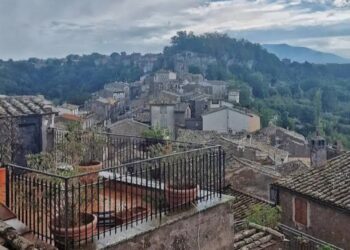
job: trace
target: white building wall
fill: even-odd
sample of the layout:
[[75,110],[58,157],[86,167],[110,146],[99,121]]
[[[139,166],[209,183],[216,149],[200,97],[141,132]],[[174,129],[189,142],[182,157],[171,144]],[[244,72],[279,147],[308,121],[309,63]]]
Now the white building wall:
[[221,132],[223,133],[228,131],[228,110],[221,110],[216,112],[204,115],[203,118],[203,130],[206,131],[214,131]]
[[228,129],[231,129],[233,133],[235,133],[240,132],[244,130],[248,131],[249,127],[249,116],[246,115],[232,110],[227,110],[229,114],[228,123]]
[[230,132],[235,133],[243,131],[252,132],[256,131],[256,130],[260,129],[260,120],[258,116],[253,116],[246,114],[227,108],[219,111],[203,115],[203,131],[216,131],[222,133],[226,133]]

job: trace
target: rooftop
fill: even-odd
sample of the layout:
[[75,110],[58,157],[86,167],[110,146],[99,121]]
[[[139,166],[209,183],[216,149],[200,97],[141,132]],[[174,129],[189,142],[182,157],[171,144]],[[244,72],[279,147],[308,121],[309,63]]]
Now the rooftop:
[[232,108],[225,106],[223,106],[218,108],[212,109],[203,114],[203,116],[213,113],[218,112],[224,110],[229,110],[233,111],[249,116],[254,117],[252,116],[257,116],[256,114],[252,113],[253,112],[247,110],[241,109],[234,107],[236,108]]
[[6,96],[2,95],[0,98],[0,117],[18,116],[37,115],[41,115],[50,114],[55,112],[52,103],[44,98],[43,96]]
[[78,107],[80,106],[68,103],[64,103],[60,106],[63,108],[69,109],[72,110],[80,108]]
[[292,191],[335,206],[346,210],[350,210],[350,168],[350,152],[346,152],[341,155],[327,162],[325,166],[307,171],[302,173],[279,181],[274,184],[275,186]]
[[76,115],[70,114],[63,114],[57,117],[59,120],[60,118],[64,120],[73,121],[81,121],[82,119],[81,117]]
[[257,250],[262,249],[269,249],[285,239],[284,235],[270,228],[262,226],[252,223],[242,224],[235,225],[235,229],[236,229],[234,237],[234,245],[233,250],[240,250],[253,249]]
[[271,204],[267,201],[249,194],[243,192],[232,188],[230,188],[224,192],[228,195],[232,195],[235,199],[233,204],[232,209],[234,213],[234,220],[236,221],[240,221],[245,220],[252,206],[260,204],[267,204],[265,205]]
[[[224,181],[224,153],[220,146],[213,146],[132,136],[118,135],[107,133],[87,133],[83,131],[65,131],[54,128],[53,132],[54,144],[53,151],[39,156],[40,163],[28,161],[27,167],[10,164],[5,165],[8,176],[12,181],[6,188],[6,204],[32,231],[36,235],[45,242],[59,246],[65,246],[85,244],[106,239],[107,244],[111,239],[119,239],[120,231],[125,231],[124,236],[131,236],[127,229],[137,225],[146,224],[156,218],[163,218],[171,213],[181,214],[195,203],[197,207],[209,201],[221,200]],[[80,157],[93,154],[95,165],[79,167],[81,160],[73,161],[69,154],[75,149],[80,147],[84,149],[83,153],[75,152]],[[73,222],[79,226],[79,236],[67,234],[62,238],[58,232],[70,230]],[[191,192],[191,195],[175,196],[179,191]],[[50,163],[43,163],[51,157],[55,159]],[[34,188],[42,192],[30,192]],[[72,135],[79,137],[72,141]],[[41,220],[36,220],[39,215]],[[80,234],[80,229],[85,231]]]

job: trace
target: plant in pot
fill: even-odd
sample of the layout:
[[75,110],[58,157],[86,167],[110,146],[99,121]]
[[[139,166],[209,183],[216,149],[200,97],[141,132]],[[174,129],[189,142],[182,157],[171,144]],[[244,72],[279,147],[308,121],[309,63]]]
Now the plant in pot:
[[[78,187],[77,183],[82,181],[74,177],[69,186],[66,199],[62,200],[60,205],[59,212],[51,221],[50,230],[54,236],[56,246],[60,249],[66,249],[64,244],[68,243],[68,248],[75,249],[79,245],[83,245],[90,242],[97,231],[97,227],[98,219],[96,215],[91,212],[89,212],[84,208],[90,206],[97,197],[96,192],[89,196],[90,187],[88,192],[82,192],[76,187]],[[67,240],[66,237],[66,231],[67,233]]]
[[[72,168],[61,168],[55,163],[55,154],[43,152],[39,154],[27,155],[27,163],[30,168],[65,177],[71,177],[66,185],[65,180],[61,178],[38,174],[34,174],[38,186],[33,185],[33,189],[38,189],[34,192],[41,198],[31,201],[32,211],[36,209],[40,209],[40,203],[44,200],[49,200],[52,205],[45,204],[47,209],[52,207],[50,214],[53,213],[50,225],[50,232],[54,235],[55,245],[60,249],[73,249],[79,244],[83,245],[93,237],[93,233],[96,232],[97,218],[92,212],[91,203],[92,205],[97,196],[96,192],[93,192],[88,184],[82,185],[79,178],[73,178],[78,173],[76,169]],[[50,189],[39,187],[44,184],[41,180],[55,187],[54,191]],[[58,196],[57,198],[56,192],[62,193],[60,201]],[[24,192],[20,188],[19,192]],[[67,242],[66,241],[66,231],[67,233]],[[66,242],[69,246],[65,246]],[[54,196],[52,192],[56,194]]]
[[[170,169],[166,170],[171,172],[164,175],[169,176],[168,182],[165,186],[165,197],[168,204],[171,208],[173,208],[185,205],[189,205],[195,202],[198,196],[199,186],[197,182],[198,176],[196,178],[196,168],[197,164],[194,164],[190,159],[183,159],[181,163],[176,166],[176,169]],[[173,165],[172,168],[175,168]],[[179,163],[179,161],[176,162]]]
[[145,130],[142,134],[142,135],[145,139],[146,137],[146,148],[148,148],[148,150],[153,147],[152,146],[156,145],[161,144],[161,145],[166,144],[166,147],[164,147],[170,149],[168,150],[172,150],[171,148],[172,144],[170,142],[169,144],[170,133],[168,129],[163,129],[158,126]]
[[[68,126],[68,129],[66,133],[57,144],[57,148],[59,152],[60,157],[63,161],[67,161],[75,167],[79,173],[88,173],[97,171],[102,169],[102,163],[101,161],[103,156],[104,140],[102,136],[93,130],[82,131],[80,124],[73,123]],[[92,173],[92,174],[83,176],[79,179],[83,182],[92,182],[96,181],[98,177],[98,173]]]

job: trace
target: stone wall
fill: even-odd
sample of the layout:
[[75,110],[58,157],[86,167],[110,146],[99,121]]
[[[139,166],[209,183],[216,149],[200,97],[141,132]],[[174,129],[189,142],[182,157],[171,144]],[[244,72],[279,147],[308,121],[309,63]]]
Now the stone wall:
[[350,235],[350,214],[342,212],[342,211],[308,200],[308,205],[309,213],[308,217],[309,221],[309,227],[298,225],[294,222],[293,215],[293,199],[295,195],[285,190],[280,190],[279,196],[280,201],[280,205],[282,209],[282,224],[295,228],[301,231],[314,237],[337,246],[345,249],[349,249]]
[[279,179],[279,177],[264,172],[259,170],[252,167],[241,165],[241,167],[231,172],[226,174],[228,183],[230,183],[234,189],[240,190],[244,192],[249,193],[264,199],[269,200],[270,184],[273,183]]
[[111,246],[106,249],[122,250],[126,249],[131,250],[141,249],[160,250],[188,250],[192,249],[211,250],[219,249],[222,250],[228,250],[233,249],[233,236],[231,226],[233,222],[232,214],[230,212],[230,202],[226,202],[204,210],[200,212],[185,216],[182,214],[175,215],[181,217],[158,227],[155,229],[134,237],[111,247]]

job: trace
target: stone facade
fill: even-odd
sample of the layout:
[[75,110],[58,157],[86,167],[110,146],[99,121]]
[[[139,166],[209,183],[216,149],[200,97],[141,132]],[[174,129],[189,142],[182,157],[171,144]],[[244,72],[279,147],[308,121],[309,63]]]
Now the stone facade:
[[299,196],[286,190],[279,190],[279,204],[282,209],[282,224],[295,228],[314,237],[322,240],[344,249],[349,249],[350,235],[350,214],[332,207],[307,199],[308,207],[308,226],[303,226],[294,221],[294,198]]
[[269,198],[269,192],[270,184],[273,183],[281,177],[273,174],[263,170],[256,167],[250,166],[246,164],[240,164],[240,167],[236,168],[232,170],[225,170],[229,172],[226,174],[227,180],[231,185],[235,189],[243,191],[247,193],[253,194],[258,197],[268,200]]
[[327,154],[326,143],[324,138],[320,136],[317,136],[311,139],[311,158],[310,156],[311,162],[311,166],[314,167],[320,167],[326,164],[327,160]]
[[152,127],[158,127],[162,129],[167,129],[169,132],[171,136],[175,136],[175,105],[171,104],[151,104],[151,123]]
[[116,245],[103,248],[105,249],[122,250],[126,249],[133,250],[143,249],[158,250],[189,250],[193,249],[210,250],[229,250],[233,249],[233,236],[231,227],[233,223],[233,219],[230,210],[231,205],[230,202],[225,202],[212,207],[210,207],[199,212],[185,211],[182,214],[172,215],[179,218],[171,219],[169,217],[169,221],[163,223],[153,230],[150,230],[144,233],[139,234]]

